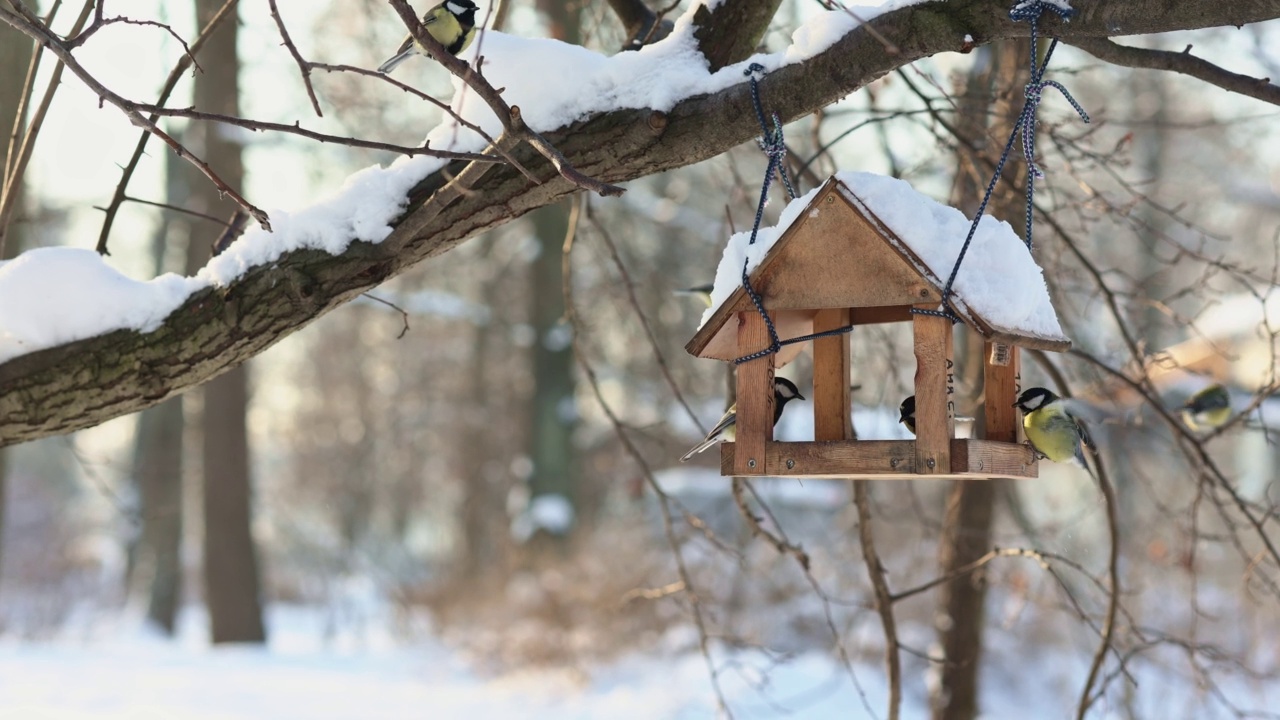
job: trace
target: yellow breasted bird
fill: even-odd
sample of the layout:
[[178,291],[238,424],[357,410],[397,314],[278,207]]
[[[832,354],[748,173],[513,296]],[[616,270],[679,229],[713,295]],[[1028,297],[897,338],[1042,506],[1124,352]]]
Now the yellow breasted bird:
[[1231,416],[1230,398],[1227,388],[1221,384],[1213,384],[1194,394],[1180,409],[1183,420],[1192,430],[1204,430],[1217,428],[1224,424]]
[[[422,22],[428,33],[443,46],[453,56],[466,49],[476,36],[475,15],[478,8],[472,0],[446,0],[425,13]],[[429,51],[417,43],[412,34],[408,34],[402,42],[396,54],[380,65],[377,71],[384,74],[388,73],[415,53],[430,57]]]
[[[681,462],[686,462],[694,455],[700,453],[720,441],[731,441],[735,439],[736,433],[736,402],[726,412],[717,424],[707,435],[701,443],[689,451],[681,458]],[[773,422],[775,426],[780,418],[786,404],[792,400],[798,399],[804,400],[797,387],[792,381],[781,377],[774,377],[774,384],[775,404]]]
[[1035,387],[1022,392],[1015,404],[1023,413],[1023,421],[1026,437],[1040,456],[1055,462],[1066,462],[1077,461],[1092,474],[1083,451],[1083,446],[1092,444],[1082,420],[1071,413],[1066,402],[1048,389],[1041,387]]

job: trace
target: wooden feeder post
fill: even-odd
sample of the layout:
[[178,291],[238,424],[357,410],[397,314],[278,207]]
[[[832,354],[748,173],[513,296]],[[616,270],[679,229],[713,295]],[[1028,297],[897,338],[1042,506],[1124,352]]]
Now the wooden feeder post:
[[[850,388],[850,352],[849,335],[842,333],[836,335],[814,339],[813,344],[814,369],[813,374],[813,392],[815,435],[815,441],[853,440]],[[817,333],[847,327],[850,323],[851,312],[846,308],[817,310],[813,322],[813,331]]]
[[1018,443],[1020,426],[1014,404],[1020,389],[1019,351],[1017,346],[1000,342],[986,341],[984,355],[984,372],[985,416],[984,439],[1012,443]]
[[[917,366],[915,378],[916,413],[915,470],[920,475],[947,474],[951,472],[951,439],[954,434],[954,415],[950,396],[953,390],[952,323],[949,318],[917,313],[912,316],[915,354]],[[936,306],[916,306],[920,310],[934,310]]]
[[[773,438],[773,419],[775,402],[774,377],[776,354],[771,354],[737,365],[737,410],[734,473],[741,476],[764,476],[766,469],[766,446]],[[764,318],[755,310],[738,313],[737,347],[741,358],[769,347],[771,339]]]

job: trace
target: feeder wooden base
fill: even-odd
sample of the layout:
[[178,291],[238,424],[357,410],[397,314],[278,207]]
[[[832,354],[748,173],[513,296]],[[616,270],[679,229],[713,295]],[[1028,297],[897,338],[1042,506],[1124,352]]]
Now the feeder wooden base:
[[864,479],[1018,479],[1038,477],[1038,461],[1030,445],[974,439],[952,439],[950,449],[950,473],[935,470],[917,471],[915,441],[899,440],[800,442],[766,441],[762,459],[746,472],[735,472],[735,442],[721,443],[721,475],[726,476],[744,475],[753,476],[809,477]]

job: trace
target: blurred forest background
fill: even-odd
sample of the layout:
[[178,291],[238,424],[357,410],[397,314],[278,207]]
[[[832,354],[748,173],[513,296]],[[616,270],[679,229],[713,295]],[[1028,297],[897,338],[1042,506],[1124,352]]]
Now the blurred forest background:
[[[566,666],[585,670],[628,654],[708,653],[710,693],[734,648],[757,648],[781,664],[802,652],[830,653],[838,682],[875,686],[884,643],[847,481],[775,479],[736,485],[718,475],[717,452],[675,462],[726,407],[726,367],[684,353],[705,306],[676,290],[709,282],[729,233],[750,227],[765,157],[748,145],[709,162],[629,183],[626,196],[551,206],[476,238],[339,309],[205,388],[96,429],[1,450],[0,635],[39,642],[101,616],[134,613],[170,633],[184,607],[208,606],[212,641],[264,641],[263,607],[294,603],[321,609],[334,632],[388,622],[408,639],[437,636],[487,667]],[[950,577],[894,603],[906,695],[932,699],[936,718],[975,718],[982,685],[1072,709],[1104,632],[1112,637],[1093,690],[1110,717],[1243,717],[1275,710],[1280,652],[1280,569],[1266,548],[1277,541],[1277,452],[1271,432],[1280,264],[1280,170],[1276,108],[1178,75],[1113,66],[1063,46],[1050,69],[1092,115],[1087,126],[1056,96],[1042,105],[1036,250],[1065,330],[1080,353],[1025,360],[1022,383],[1069,390],[1100,410],[1094,433],[1117,497],[1121,590],[1112,602],[1107,512],[1097,487],[1082,470],[1044,465],[1034,482],[873,482],[869,495],[879,553],[895,591]],[[786,129],[789,169],[803,194],[839,168],[889,173],[972,215],[1022,98],[1028,45],[1011,43],[921,61]],[[340,72],[313,75],[326,115],[316,119],[265,3],[244,3],[197,56],[204,72],[184,74],[170,103],[314,126],[329,132],[415,146],[440,119],[439,110],[383,82]],[[123,119],[87,140],[71,137],[95,102],[71,80],[53,102],[9,236],[7,254],[62,241],[90,247],[136,135]],[[125,201],[111,238],[112,262],[136,278],[200,268],[234,208],[186,164],[153,142],[129,194],[213,218]],[[292,207],[389,154],[189,122],[163,122],[167,130],[207,156],[227,182],[266,207]],[[299,50],[311,60],[375,68],[405,32],[383,0],[279,3]],[[861,437],[901,437],[895,413],[915,374],[907,328],[871,325],[852,333],[855,425]],[[607,2],[511,2],[502,29],[513,34],[556,37],[612,55],[627,38]],[[82,61],[137,99],[153,98],[180,47],[162,32],[114,27]],[[1152,47],[1195,49],[1243,73],[1280,78],[1280,28],[1273,24],[1142,40]],[[1179,430],[1163,413],[1212,380],[1228,383],[1245,418],[1208,439]],[[16,117],[33,44],[0,26],[0,128]],[[981,413],[981,344],[957,325],[958,414]],[[161,19],[189,39],[224,3],[136,3],[130,14]],[[1021,228],[1025,164],[1017,159],[989,211]],[[444,98],[448,76],[429,60],[413,59],[395,77]],[[818,3],[784,3],[764,44],[778,50]],[[149,68],[113,66],[110,54],[131,43],[167,60]],[[807,440],[809,403],[790,407],[780,437]],[[808,393],[811,365],[806,354],[784,372]],[[72,162],[86,164],[80,180],[64,183]],[[69,27],[77,8],[66,6],[54,26]],[[1028,550],[991,559],[992,548]]]

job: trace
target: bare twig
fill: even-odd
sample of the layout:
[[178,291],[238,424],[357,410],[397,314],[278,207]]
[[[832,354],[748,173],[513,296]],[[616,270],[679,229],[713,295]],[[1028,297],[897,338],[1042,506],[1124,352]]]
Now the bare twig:
[[490,107],[504,127],[505,134],[518,141],[527,142],[547,158],[562,177],[577,186],[604,196],[617,196],[625,192],[620,187],[600,182],[579,172],[549,143],[538,133],[524,124],[520,116],[518,107],[510,106],[501,98],[500,93],[478,72],[467,63],[453,56],[426,30],[406,0],[388,0],[417,42],[429,51],[432,57],[454,75],[460,78]]
[[397,305],[389,301],[366,292],[361,295],[371,300],[384,305],[396,311],[402,316],[403,326],[396,338],[398,340],[403,338],[410,329],[409,320],[409,314],[403,309]]
[[[12,158],[12,169],[3,179],[3,192],[0,196],[0,256],[3,255],[6,242],[7,230],[17,206],[18,190],[33,152],[36,139],[41,129],[54,95],[59,87],[64,63],[58,63],[53,71],[40,104],[26,129],[20,149]],[[86,0],[71,32],[76,32],[86,23],[93,6],[93,0]],[[37,59],[42,52],[37,46],[33,51],[34,55],[29,70],[29,80],[34,81]],[[23,121],[20,113],[15,119],[15,137],[18,124]],[[48,17],[53,18],[53,10]],[[7,12],[0,8],[0,13]],[[21,18],[19,22],[27,22]]]
[[562,268],[566,318],[574,330],[573,337],[575,356],[586,377],[595,397],[627,452],[642,470],[648,486],[658,499],[659,508],[663,517],[664,533],[674,557],[681,589],[689,600],[692,618],[699,637],[699,644],[717,700],[719,710],[728,717],[733,718],[719,681],[719,674],[711,654],[709,633],[705,621],[700,598],[692,582],[679,540],[675,533],[669,497],[658,483],[652,469],[638,448],[633,444],[622,423],[604,395],[594,368],[579,345],[580,329],[572,292],[572,266],[570,260],[581,212],[580,204],[574,204],[562,252]]
[[49,28],[38,22],[32,22],[22,15],[0,8],[0,17],[19,30],[32,37],[56,56],[103,101],[111,103],[125,113],[132,123],[149,131],[170,146],[174,152],[197,168],[223,193],[229,197],[257,220],[264,229],[270,230],[270,222],[266,213],[249,202],[237,191],[220,178],[209,165],[161,129],[139,110],[147,107],[128,100],[108,89],[79,64],[66,46]]
[[871,520],[871,513],[866,480],[854,480],[854,500],[858,513],[860,542],[864,561],[873,587],[876,600],[876,609],[880,617],[885,639],[885,661],[889,684],[888,719],[895,720],[899,718],[902,694],[901,667],[898,638],[893,610],[893,596],[888,587],[883,566],[876,550]]
[[317,115],[323,118],[323,114],[311,81],[312,68],[304,59],[295,46],[279,13],[276,0],[269,0],[270,13],[278,28],[284,44],[294,59],[298,67],[309,98]]
[[240,210],[236,210],[223,231],[211,246],[211,256],[216,257],[223,252],[242,235],[248,220],[247,214]]
[[1271,82],[1269,78],[1256,78],[1232,72],[1191,54],[1191,44],[1181,52],[1125,46],[1106,38],[1078,37],[1068,40],[1069,44],[1076,46],[1103,61],[1128,67],[1169,71],[1190,76],[1235,93],[1261,100],[1273,104],[1280,105],[1280,86]]
[[[140,136],[129,161],[124,168],[111,200],[104,211],[106,213],[95,250],[104,255],[109,254],[107,247],[109,235],[119,208],[126,199],[128,185],[143,155],[151,134],[145,130]],[[237,0],[226,0],[201,30],[199,34],[186,53],[179,60],[168,76],[156,104],[164,105],[186,71],[195,61],[195,54],[199,52],[210,35],[230,13],[231,9],[236,6]],[[151,119],[154,123],[160,117],[154,114]]]

